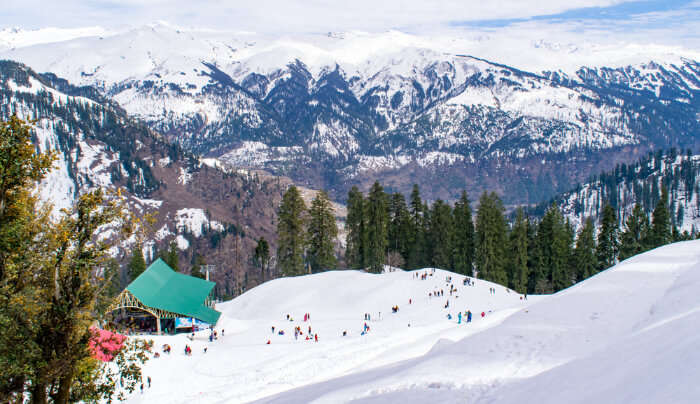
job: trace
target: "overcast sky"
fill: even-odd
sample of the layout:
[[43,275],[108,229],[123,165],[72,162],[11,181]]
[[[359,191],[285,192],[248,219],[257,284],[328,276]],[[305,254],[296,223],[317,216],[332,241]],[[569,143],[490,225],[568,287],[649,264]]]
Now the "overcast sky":
[[318,32],[353,30],[378,31],[393,29],[414,33],[444,29],[493,32],[512,29],[564,33],[584,39],[593,38],[622,37],[641,42],[660,43],[700,49],[698,31],[700,19],[700,0],[411,0],[406,1],[386,0],[159,0],[0,0],[0,27],[40,28],[49,26],[66,28],[97,25],[107,28],[120,28],[162,21],[183,27],[189,27],[252,31],[266,33]]

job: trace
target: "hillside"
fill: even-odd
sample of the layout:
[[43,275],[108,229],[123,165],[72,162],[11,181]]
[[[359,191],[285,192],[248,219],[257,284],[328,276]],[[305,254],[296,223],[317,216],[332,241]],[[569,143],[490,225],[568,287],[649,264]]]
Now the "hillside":
[[[258,237],[274,240],[276,210],[282,194],[290,182],[282,178],[262,177],[253,172],[227,170],[207,165],[179,147],[167,143],[161,136],[127,115],[125,111],[89,87],[76,87],[54,75],[39,75],[24,65],[6,61],[0,63],[0,119],[6,119],[13,114],[35,120],[35,143],[40,150],[56,150],[59,158],[53,171],[39,186],[41,199],[53,203],[56,210],[71,206],[77,195],[97,186],[109,189],[123,188],[127,194],[131,211],[138,216],[153,212],[158,220],[142,246],[147,258],[174,241],[179,251],[181,268],[188,273],[195,250],[219,269],[214,277],[219,283],[218,295],[232,294],[249,285],[248,276],[252,285],[259,276],[248,259]],[[133,238],[123,242],[113,255],[125,262],[137,241]],[[109,231],[102,237],[111,237]]]
[[352,184],[367,188],[376,179],[395,190],[408,193],[413,183],[418,183],[430,199],[456,199],[455,189],[468,189],[473,196],[486,189],[502,192],[507,203],[536,203],[618,162],[643,155],[650,147],[698,147],[698,94],[700,90],[700,68],[697,61],[677,57],[608,67],[585,66],[573,71],[552,70],[547,72],[527,71],[451,50],[429,49],[430,42],[394,31],[375,35],[356,33],[317,35],[295,38],[272,38],[251,34],[182,29],[157,23],[109,35],[78,38],[70,41],[7,49],[0,56],[21,61],[41,71],[49,71],[83,85],[89,85],[183,147],[240,167],[265,169],[316,189],[327,188],[341,201]]
[[[171,355],[148,361],[143,373],[152,377],[156,385],[144,395],[134,394],[128,401],[133,403],[158,401],[179,402],[246,402],[292,388],[355,372],[363,373],[377,367],[425,354],[437,343],[446,339],[456,340],[499,324],[504,318],[528,304],[516,293],[489,282],[477,281],[475,286],[463,286],[463,276],[442,270],[403,271],[375,274],[347,270],[327,272],[291,278],[276,279],[259,286],[228,302],[216,306],[223,314],[216,329],[226,334],[210,344],[207,339],[208,331],[201,331],[192,343],[183,335],[172,337],[155,337],[156,347],[168,342],[174,350]],[[447,319],[446,314],[469,309],[475,314],[470,325],[457,325],[457,318]],[[187,357],[181,354],[185,344],[190,344],[194,350],[193,357]],[[319,342],[305,340],[310,325]],[[293,330],[298,325],[304,333],[296,341]],[[429,293],[442,289],[445,297],[429,297]],[[428,273],[426,281],[414,278],[416,273]],[[458,291],[450,297],[449,285],[454,285]],[[366,335],[361,335],[366,322],[370,328]],[[302,321],[305,313],[311,314],[311,321]],[[491,287],[497,287],[496,295],[488,293]],[[392,313],[391,306],[399,306],[398,313]],[[370,321],[363,320],[365,312],[370,314]],[[451,305],[447,310],[443,307],[448,299]],[[486,317],[480,318],[480,311],[487,312]],[[284,330],[286,335],[278,335],[279,330]],[[452,276],[452,284],[445,280]],[[285,319],[288,313],[293,321]]]
[[680,233],[686,231],[691,234],[696,234],[700,228],[700,155],[694,154],[690,149],[683,153],[673,149],[666,153],[659,151],[647,155],[634,162],[619,164],[614,169],[595,176],[589,181],[579,185],[571,191],[558,195],[550,201],[539,205],[530,211],[535,215],[540,215],[553,203],[557,204],[566,218],[568,218],[577,230],[581,227],[586,218],[591,217],[597,220],[601,215],[605,204],[610,203],[615,209],[618,222],[623,224],[632,211],[635,204],[639,203],[649,218],[661,196],[662,185],[666,187],[668,191],[670,213],[672,225],[678,229]]
[[[399,271],[375,275],[352,271],[338,271],[271,281],[217,307],[224,313],[217,329],[225,335],[210,343],[204,331],[191,343],[185,336],[156,337],[156,347],[168,342],[174,353],[150,360],[143,372],[154,379],[153,388],[132,395],[127,402],[246,402],[259,398],[266,403],[323,403],[522,402],[522,396],[533,397],[539,402],[694,402],[700,399],[700,391],[693,381],[700,362],[697,350],[699,315],[696,296],[700,283],[700,240],[669,245],[632,258],[577,285],[551,296],[529,296],[526,300],[500,286],[476,279],[476,286],[462,286],[463,276],[440,270],[423,281],[414,277],[432,270]],[[477,314],[471,324],[458,324],[445,314],[468,309]],[[370,331],[362,337],[363,313],[371,313]],[[318,343],[304,340],[308,325],[319,335]],[[457,289],[458,298],[449,296],[448,275]],[[291,333],[296,324],[305,334],[297,341]],[[436,289],[445,289],[445,298],[427,297]],[[192,358],[181,353],[186,343],[194,347]],[[271,334],[271,326],[287,331],[284,336]],[[311,313],[311,322],[303,322],[303,313]],[[399,313],[389,313],[392,305],[399,305]],[[443,308],[449,298],[450,308]],[[294,321],[285,320],[288,313]]]

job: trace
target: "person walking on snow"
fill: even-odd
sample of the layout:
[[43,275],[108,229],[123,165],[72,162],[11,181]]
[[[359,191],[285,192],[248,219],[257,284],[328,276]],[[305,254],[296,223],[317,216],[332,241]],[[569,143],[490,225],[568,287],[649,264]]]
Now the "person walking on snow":
[[151,378],[149,375],[147,378],[148,388],[151,388]]
[[472,318],[472,314],[471,311],[468,310],[467,313],[467,323],[470,323]]
[[318,335],[316,334],[314,334],[314,338],[315,342],[318,342]]
[[460,311],[458,314],[458,324],[461,324],[462,318],[462,314]]

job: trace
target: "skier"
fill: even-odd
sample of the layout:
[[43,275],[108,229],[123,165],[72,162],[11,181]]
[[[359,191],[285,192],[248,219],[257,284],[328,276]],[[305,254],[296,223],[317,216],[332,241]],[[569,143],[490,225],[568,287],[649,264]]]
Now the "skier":
[[314,334],[314,338],[315,342],[318,342],[318,335],[316,334]]
[[462,314],[460,311],[458,314],[458,324],[461,324],[462,318]]
[[273,335],[275,331],[275,327],[273,325],[271,328],[272,333]]
[[471,322],[472,316],[471,310],[470,312],[468,309],[467,314],[467,323]]
[[268,345],[272,344],[271,343],[270,339],[268,339],[266,343]]
[[485,312],[482,312],[481,315],[482,318],[485,317]]
[[148,388],[151,388],[151,378],[149,375],[147,378]]

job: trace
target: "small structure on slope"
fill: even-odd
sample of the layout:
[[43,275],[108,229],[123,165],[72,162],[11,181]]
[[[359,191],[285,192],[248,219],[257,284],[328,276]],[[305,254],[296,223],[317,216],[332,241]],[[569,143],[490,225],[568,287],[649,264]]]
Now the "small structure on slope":
[[152,317],[151,321],[155,321],[155,331],[161,334],[161,322],[167,320],[173,330],[176,319],[184,318],[195,319],[213,326],[217,323],[221,313],[215,310],[211,294],[216,283],[175,272],[171,268],[160,258],[154,262],[139,276],[128,285],[126,289],[119,294],[108,308],[108,312],[120,311],[119,317]]

